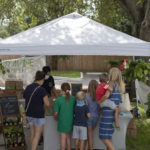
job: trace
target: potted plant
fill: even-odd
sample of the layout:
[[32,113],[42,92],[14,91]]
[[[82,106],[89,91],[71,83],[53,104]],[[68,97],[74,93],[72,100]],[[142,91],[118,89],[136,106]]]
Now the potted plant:
[[17,124],[20,125],[22,124],[21,119],[21,117],[17,117]]
[[13,144],[11,139],[8,139],[7,142],[7,147],[9,148],[13,147]]
[[122,63],[122,61],[118,60],[108,60],[107,62],[110,68],[112,67],[116,67],[120,68],[120,67]]
[[21,147],[25,146],[25,138],[24,135],[21,139],[20,146],[23,146]]
[[10,134],[9,129],[4,129],[4,133],[7,138],[11,137],[10,136]]

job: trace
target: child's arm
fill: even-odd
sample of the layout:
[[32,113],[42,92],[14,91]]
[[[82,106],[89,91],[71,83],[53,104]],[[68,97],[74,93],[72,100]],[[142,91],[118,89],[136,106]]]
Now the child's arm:
[[58,112],[54,112],[54,119],[57,120],[58,118]]
[[54,115],[54,119],[57,120],[58,116],[59,108],[58,97],[55,102],[53,107]]
[[86,104],[86,108],[85,111],[88,118],[92,117],[91,116],[91,114],[90,114],[88,106]]
[[110,88],[106,90],[106,92],[104,96],[98,101],[96,102],[99,104],[100,104],[106,100],[107,99],[108,99],[111,93],[112,90],[113,92],[113,88],[112,84],[108,85],[110,86]]
[[85,105],[89,106],[88,105],[88,101],[86,100],[85,100]]
[[87,117],[90,118],[91,116],[91,114],[89,113],[87,113]]
[[113,89],[110,85],[107,90],[109,90],[112,94]]
[[109,90],[112,94],[113,88],[111,86],[111,84],[106,84],[104,87],[105,90]]

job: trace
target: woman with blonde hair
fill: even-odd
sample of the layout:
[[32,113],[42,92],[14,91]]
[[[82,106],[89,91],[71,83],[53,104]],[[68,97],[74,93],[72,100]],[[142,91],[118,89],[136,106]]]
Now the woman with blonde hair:
[[[121,71],[117,68],[114,67],[110,69],[109,74],[109,81],[110,81],[109,85],[112,89],[112,93],[110,90],[107,90],[105,94],[98,103],[99,104],[103,102],[107,99],[109,98],[112,101],[117,105],[117,107],[119,106],[119,102],[121,98],[121,93],[122,95],[125,91],[125,86],[123,81],[122,80],[122,76]],[[108,150],[114,150],[114,147],[112,143],[112,135],[114,132],[113,124],[114,122],[114,110],[111,109],[107,107],[104,107],[103,110],[100,122],[99,135],[99,137],[105,145],[107,149]]]

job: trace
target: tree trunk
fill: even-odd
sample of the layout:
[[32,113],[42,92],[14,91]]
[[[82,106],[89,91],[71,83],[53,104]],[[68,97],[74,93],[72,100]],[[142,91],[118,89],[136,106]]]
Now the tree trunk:
[[150,0],[148,0],[147,4],[145,10],[146,8],[145,12],[145,16],[141,24],[140,35],[139,37],[144,40],[146,41],[150,41]]
[[150,0],[143,0],[143,3],[141,7],[138,7],[136,3],[135,4],[135,0],[117,0],[122,8],[129,14],[130,18],[132,18],[133,22],[132,35],[146,41],[150,41]]

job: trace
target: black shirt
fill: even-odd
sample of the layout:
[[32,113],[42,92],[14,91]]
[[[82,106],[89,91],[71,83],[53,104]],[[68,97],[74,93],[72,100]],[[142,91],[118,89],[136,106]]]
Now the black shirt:
[[[32,97],[27,111],[26,114],[28,116],[36,118],[44,118],[44,104],[43,99],[47,94],[46,90],[43,87],[39,87],[35,92]],[[39,86],[39,84],[35,83],[31,83],[33,84],[28,85],[25,90],[24,92],[25,104],[25,110],[26,108],[28,103],[31,95],[33,92],[35,88]]]
[[52,76],[49,76],[49,78],[44,80],[44,82],[42,86],[44,89],[45,87],[45,89],[49,95],[50,97],[51,95],[51,91],[54,86],[55,86],[54,79]]
[[74,125],[77,126],[81,126],[86,127],[87,125],[87,115],[89,112],[88,106],[86,105],[82,106],[75,106],[74,111]]

